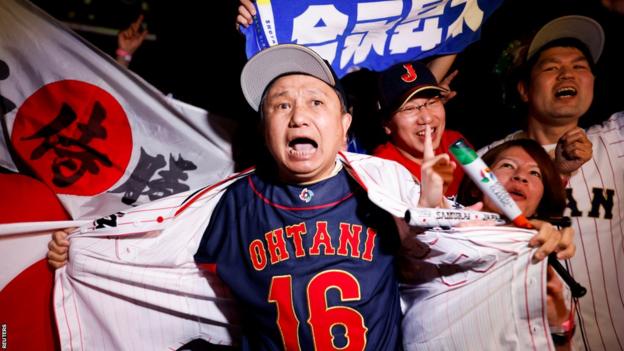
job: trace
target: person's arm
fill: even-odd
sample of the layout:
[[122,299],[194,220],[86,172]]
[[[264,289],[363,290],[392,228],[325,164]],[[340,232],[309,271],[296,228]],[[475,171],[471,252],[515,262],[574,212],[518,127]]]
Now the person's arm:
[[148,34],[148,31],[142,29],[143,15],[140,15],[135,22],[132,23],[129,27],[118,34],[118,47],[116,51],[116,60],[121,66],[128,67],[133,55],[142,44],[145,38]]
[[455,60],[458,54],[448,54],[450,55],[445,55],[437,57],[430,61],[427,65],[429,69],[433,74],[437,81],[440,82],[445,78],[448,72]]
[[443,101],[445,102],[451,99],[456,96],[457,92],[452,90],[449,86],[458,73],[458,70],[455,70],[450,73],[448,73],[450,69],[456,58],[457,54],[451,54],[437,57],[430,61],[427,66],[433,74],[440,86],[448,90],[446,93],[442,93]]

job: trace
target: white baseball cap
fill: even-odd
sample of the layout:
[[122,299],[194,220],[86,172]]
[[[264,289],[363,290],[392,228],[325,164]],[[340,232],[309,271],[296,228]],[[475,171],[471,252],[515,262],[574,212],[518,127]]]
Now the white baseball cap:
[[319,79],[325,82],[331,86],[336,87],[338,81],[331,67],[324,59],[311,49],[297,44],[281,44],[260,51],[249,60],[244,67],[241,74],[241,87],[244,95],[248,103],[258,112],[264,90],[277,77],[290,73],[301,73],[310,75]]
[[527,60],[537,53],[543,46],[555,40],[563,38],[575,38],[582,42],[588,49],[595,64],[598,60],[603,50],[605,38],[604,32],[600,24],[596,21],[586,16],[571,15],[557,18],[549,22],[540,29],[534,37],[530,44],[527,55]]

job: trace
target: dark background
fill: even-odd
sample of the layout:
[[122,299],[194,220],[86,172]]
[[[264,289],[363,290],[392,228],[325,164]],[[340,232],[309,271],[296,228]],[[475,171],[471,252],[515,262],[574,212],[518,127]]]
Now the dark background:
[[[129,68],[165,93],[171,93],[175,98],[204,108],[214,113],[240,121],[242,135],[253,135],[257,118],[242,96],[239,86],[239,75],[245,61],[244,38],[235,30],[238,0],[195,1],[187,0],[166,1],[144,0],[34,0],[33,2],[62,21],[123,30],[143,12],[149,32],[157,36],[155,41],[146,41],[135,54]],[[451,86],[459,95],[447,104],[447,128],[460,130],[477,148],[502,137],[521,126],[521,112],[503,103],[501,79],[493,72],[502,52],[512,40],[531,36],[541,25],[558,16],[568,14],[582,14],[596,19],[606,31],[606,45],[597,67],[594,105],[582,120],[582,125],[586,126],[605,120],[612,113],[624,109],[624,98],[620,87],[624,73],[621,64],[620,48],[624,31],[624,16],[613,13],[602,7],[599,0],[507,0],[484,24],[480,41],[472,44],[459,57],[454,66],[460,71]],[[117,46],[117,36],[77,31],[84,37],[112,56]],[[370,101],[368,94],[375,88],[364,80],[355,77],[346,87],[358,95],[360,101]],[[355,116],[355,130],[368,132],[375,124],[370,115],[362,113]],[[241,139],[253,146],[250,138],[245,136]]]

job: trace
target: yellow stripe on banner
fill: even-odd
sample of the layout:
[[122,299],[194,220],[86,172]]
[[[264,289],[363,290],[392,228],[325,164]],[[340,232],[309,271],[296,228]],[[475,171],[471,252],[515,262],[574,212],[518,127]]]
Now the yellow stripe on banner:
[[258,0],[256,1],[258,5],[269,5],[271,4],[271,0]]

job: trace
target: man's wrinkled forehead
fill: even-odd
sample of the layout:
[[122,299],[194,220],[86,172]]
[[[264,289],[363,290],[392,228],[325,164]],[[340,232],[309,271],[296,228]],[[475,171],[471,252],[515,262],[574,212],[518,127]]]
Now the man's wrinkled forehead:
[[[301,72],[290,72],[281,75],[273,79],[267,86],[263,94],[260,105],[260,111],[264,110],[265,104],[267,99],[274,98],[281,96],[288,95],[288,91],[282,87],[277,83],[289,78],[292,77],[300,76],[313,78],[308,88],[307,86],[307,91],[311,93],[320,93],[330,98],[336,97],[341,105],[344,105],[344,101],[340,94],[339,90],[335,87],[332,86],[323,80],[313,75]],[[323,88],[331,89],[332,93],[327,94]]]

